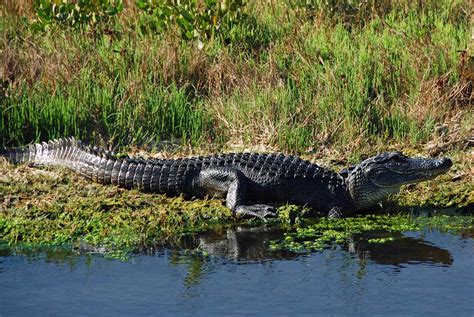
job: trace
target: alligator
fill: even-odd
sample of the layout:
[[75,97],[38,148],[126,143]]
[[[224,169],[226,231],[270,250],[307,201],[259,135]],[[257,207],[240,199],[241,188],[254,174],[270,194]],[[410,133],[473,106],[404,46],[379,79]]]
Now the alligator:
[[276,215],[275,205],[287,203],[307,206],[320,214],[332,217],[345,217],[375,206],[390,195],[398,192],[402,185],[425,181],[447,172],[452,165],[450,158],[431,159],[425,158],[410,158],[399,152],[382,153],[367,159],[338,173],[292,155],[252,153],[233,153],[174,159],[156,159],[150,160],[128,157],[118,157],[113,153],[96,147],[92,147],[72,138],[64,138],[32,145],[0,151],[0,156],[15,164],[28,163],[33,166],[41,165],[60,166],[68,168],[96,182],[104,184],[114,184],[127,189],[134,188],[147,192],[166,194],[171,196],[182,195],[187,199],[212,197],[225,199],[226,206],[231,209],[235,216],[246,216],[264,218]]

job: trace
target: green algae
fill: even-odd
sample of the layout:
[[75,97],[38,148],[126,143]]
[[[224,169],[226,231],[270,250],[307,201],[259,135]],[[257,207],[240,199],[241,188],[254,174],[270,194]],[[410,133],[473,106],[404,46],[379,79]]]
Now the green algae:
[[[361,217],[338,219],[321,218],[315,223],[311,225],[302,227],[297,227],[295,231],[285,233],[284,238],[280,240],[271,242],[270,247],[273,250],[289,250],[295,252],[305,252],[318,251],[339,245],[346,245],[357,240],[363,241],[364,240],[370,243],[385,243],[393,241],[401,237],[400,233],[411,231],[417,231],[436,230],[440,231],[460,234],[474,230],[474,216],[460,216],[437,215],[430,217],[415,217],[411,215],[403,214],[394,216],[386,215],[372,215]],[[366,236],[376,233],[376,237],[368,238]]]

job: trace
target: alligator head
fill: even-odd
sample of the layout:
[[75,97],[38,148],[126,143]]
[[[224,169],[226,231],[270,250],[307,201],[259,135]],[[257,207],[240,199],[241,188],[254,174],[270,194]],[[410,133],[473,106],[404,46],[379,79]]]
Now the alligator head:
[[383,153],[365,160],[359,164],[342,173],[346,178],[346,183],[352,198],[357,209],[362,209],[376,205],[390,194],[397,193],[402,185],[416,183],[434,178],[448,171],[452,165],[452,161],[448,158],[435,159],[417,158],[411,158],[406,156],[399,152],[391,152],[389,153]]

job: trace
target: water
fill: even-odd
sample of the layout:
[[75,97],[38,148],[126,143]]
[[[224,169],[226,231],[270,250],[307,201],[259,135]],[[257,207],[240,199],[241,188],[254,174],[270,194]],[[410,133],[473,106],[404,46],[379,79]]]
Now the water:
[[146,255],[138,255],[125,262],[107,259],[99,255],[72,255],[65,252],[45,252],[28,255],[3,254],[0,258],[0,316],[62,315],[191,315],[195,316],[226,315],[395,315],[474,316],[474,238],[433,232],[422,235],[418,233],[408,233],[395,242],[385,245],[359,245],[305,255],[297,255],[286,252],[276,253],[268,252],[267,241],[281,235],[275,228],[256,229],[238,228],[231,230],[195,237],[186,242],[187,247],[198,245],[210,255],[201,256],[170,250],[159,250]]

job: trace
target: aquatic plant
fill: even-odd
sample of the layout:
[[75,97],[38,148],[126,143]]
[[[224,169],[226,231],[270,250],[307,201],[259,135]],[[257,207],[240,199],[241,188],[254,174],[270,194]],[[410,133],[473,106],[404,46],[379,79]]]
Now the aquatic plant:
[[[277,241],[272,241],[270,248],[273,250],[280,250],[284,249],[296,252],[303,252],[318,251],[339,245],[347,245],[355,240],[365,240],[369,243],[384,243],[389,242],[401,237],[399,233],[410,231],[416,231],[435,230],[454,233],[466,232],[474,230],[474,217],[470,216],[456,216],[438,215],[430,217],[415,217],[411,215],[403,214],[394,216],[384,215],[372,215],[361,217],[338,219],[321,218],[314,224],[307,226],[299,227],[293,232],[286,233],[284,239]],[[382,236],[374,238],[367,238],[367,234],[375,232]]]

